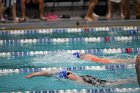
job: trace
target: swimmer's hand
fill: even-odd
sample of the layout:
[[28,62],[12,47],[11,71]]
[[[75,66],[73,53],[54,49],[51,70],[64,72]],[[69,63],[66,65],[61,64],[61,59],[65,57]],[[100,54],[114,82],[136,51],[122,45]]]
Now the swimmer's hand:
[[25,76],[25,78],[29,78],[28,79],[33,77],[33,75],[31,74],[29,74]]

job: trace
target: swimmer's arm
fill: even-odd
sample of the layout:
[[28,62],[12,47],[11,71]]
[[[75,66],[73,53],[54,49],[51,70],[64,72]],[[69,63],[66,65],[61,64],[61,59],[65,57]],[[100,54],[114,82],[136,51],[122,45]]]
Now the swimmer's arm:
[[39,72],[34,72],[25,76],[25,78],[30,78],[38,76],[50,76],[57,72],[58,71],[41,71]]

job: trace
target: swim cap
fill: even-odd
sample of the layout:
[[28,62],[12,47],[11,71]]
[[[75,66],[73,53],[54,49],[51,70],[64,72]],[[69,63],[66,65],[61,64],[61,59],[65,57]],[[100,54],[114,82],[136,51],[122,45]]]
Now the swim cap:
[[74,56],[78,58],[80,58],[80,53],[76,52],[72,54],[74,55]]
[[56,77],[60,78],[64,78],[67,79],[67,71],[62,71],[56,74],[58,75]]

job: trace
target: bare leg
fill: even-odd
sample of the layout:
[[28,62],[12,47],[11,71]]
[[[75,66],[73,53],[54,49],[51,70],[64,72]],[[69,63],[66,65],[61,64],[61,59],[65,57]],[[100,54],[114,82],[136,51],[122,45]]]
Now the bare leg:
[[39,6],[40,18],[43,18],[44,16],[43,17],[44,13],[43,15],[44,11],[44,1],[42,0],[32,0],[33,3],[38,4],[39,4]]
[[0,16],[2,13],[3,4],[1,0],[0,1]]
[[26,75],[25,78],[31,78],[37,76],[47,76],[48,75],[47,71],[42,71],[40,72],[36,72]]
[[107,19],[110,19],[112,15],[112,2],[109,0],[108,1],[108,12],[106,16]]
[[21,0],[21,8],[22,18],[25,18],[25,4],[26,0]]
[[1,20],[1,16],[3,15],[3,8],[4,6],[1,0],[0,1],[0,18]]
[[16,2],[12,7],[12,15],[15,23],[19,22],[19,21],[16,16]]
[[89,2],[87,14],[86,13],[85,19],[88,21],[93,21],[94,19],[93,15],[93,11],[98,2],[98,0],[90,0]]
[[120,13],[121,18],[124,18],[124,11],[123,7],[124,3],[124,0],[121,0],[120,7],[121,12]]
[[6,9],[3,3],[2,2],[1,0],[0,3],[0,18],[2,22],[6,21],[4,19],[3,13],[5,10]]
[[39,8],[40,14],[40,18],[43,18],[44,14],[43,15],[44,11],[44,4],[43,0],[39,0]]
[[25,4],[30,2],[30,0],[21,0],[21,8],[22,18],[24,18],[25,20],[26,17],[25,13],[26,9]]

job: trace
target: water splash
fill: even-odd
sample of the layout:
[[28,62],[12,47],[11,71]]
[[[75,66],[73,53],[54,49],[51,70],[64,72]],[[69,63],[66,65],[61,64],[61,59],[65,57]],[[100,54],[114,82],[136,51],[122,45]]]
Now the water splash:
[[75,57],[71,54],[66,52],[63,52],[59,53],[51,53],[48,55],[41,56],[37,56],[33,57],[32,62],[32,64],[36,65],[41,64],[55,64],[59,63],[57,64],[64,63],[66,64],[67,62],[69,64],[70,63],[71,64],[78,63],[82,63],[87,62],[82,60],[81,60]]

